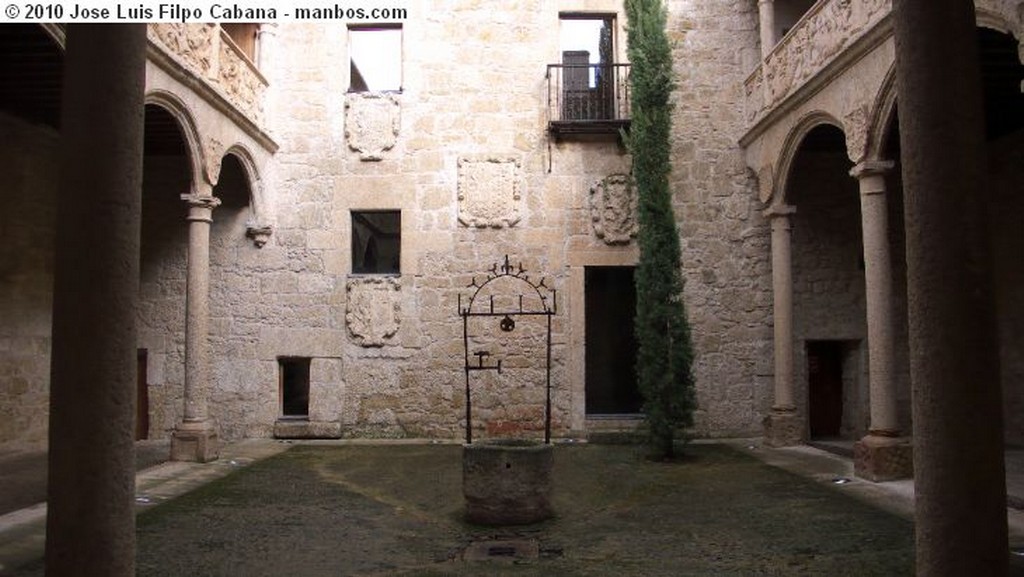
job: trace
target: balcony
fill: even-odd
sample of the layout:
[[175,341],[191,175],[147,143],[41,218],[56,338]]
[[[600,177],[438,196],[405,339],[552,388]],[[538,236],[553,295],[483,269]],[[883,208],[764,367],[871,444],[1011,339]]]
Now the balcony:
[[855,61],[886,37],[890,27],[879,25],[887,22],[892,0],[864,0],[853,2],[846,0],[819,0],[793,26],[772,50],[758,68],[745,81],[746,113],[748,122],[753,125],[763,120],[767,115],[800,92],[814,92],[823,83],[834,77],[837,71]]
[[618,135],[621,130],[628,130],[630,123],[629,64],[548,64],[546,77],[548,89],[547,97],[548,123],[549,132],[557,138],[572,135],[598,135],[605,134]]
[[[246,46],[239,46],[227,30],[216,24],[154,23],[147,28],[151,46],[157,49],[149,53],[156,58],[156,63],[173,75],[183,73],[189,77],[181,80],[200,89],[200,94],[216,106],[221,99],[248,121],[258,125],[263,124],[263,104],[268,83],[251,60],[251,53],[246,53]],[[200,88],[213,89],[204,91]]]

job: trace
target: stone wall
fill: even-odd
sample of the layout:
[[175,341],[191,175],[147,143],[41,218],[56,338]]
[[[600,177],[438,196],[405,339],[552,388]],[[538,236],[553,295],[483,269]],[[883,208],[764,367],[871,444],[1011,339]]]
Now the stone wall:
[[672,172],[674,203],[682,241],[686,304],[694,335],[698,405],[696,434],[703,436],[753,435],[761,432],[761,419],[772,403],[772,303],[770,258],[770,229],[760,210],[753,174],[745,166],[743,152],[737,143],[746,128],[742,107],[742,81],[758,62],[757,6],[752,2],[738,1],[703,3],[676,1],[669,2],[669,30],[678,85],[674,98]]
[[183,404],[185,333],[186,275],[188,240],[187,206],[179,197],[190,189],[187,160],[182,156],[163,156],[149,155],[144,158],[143,169],[140,288],[138,323],[139,347],[147,351],[147,376],[150,421],[149,438],[166,438],[181,419]]
[[54,231],[58,166],[57,135],[53,129],[29,124],[0,112],[0,134],[5,135],[0,144],[0,171],[4,176],[0,225],[0,319],[0,450],[44,448],[47,439]]
[[[258,302],[235,295],[216,321],[217,330],[248,334],[235,308],[255,320],[252,347],[228,343],[241,340],[227,334],[214,347],[216,384],[225,401],[213,405],[225,437],[268,434],[277,401],[276,358],[289,355],[333,360],[333,378],[316,385],[323,420],[337,422],[342,436],[461,436],[465,415],[462,330],[456,299],[506,255],[558,291],[558,313],[553,322],[553,375],[556,435],[583,429],[582,270],[587,265],[635,265],[635,241],[607,232],[592,198],[598,182],[629,171],[629,157],[617,138],[549,141],[546,132],[546,64],[560,61],[557,31],[559,11],[618,12],[619,2],[508,5],[498,12],[474,3],[437,3],[403,23],[403,91],[395,95],[359,95],[348,91],[345,25],[279,25],[272,67],[266,71],[273,93],[270,123],[280,146],[266,190],[278,219],[272,241],[261,250],[237,250],[238,267],[259,277]],[[701,434],[755,433],[770,390],[770,283],[767,226],[758,214],[753,185],[736,142],[743,127],[739,103],[742,79],[756,56],[756,13],[749,7],[695,8],[674,4],[670,27],[678,43],[680,82],[674,182],[687,250],[687,279],[697,342],[702,406],[698,429]],[[539,345],[541,329],[524,321],[511,335],[477,336],[470,345],[503,360],[503,373],[474,373],[475,424],[483,434],[536,434],[543,391],[544,350]],[[389,279],[351,274],[351,210],[402,210],[401,275]],[[616,43],[620,61],[625,50],[624,15],[619,14]],[[239,429],[229,406],[245,406],[249,424]],[[738,33],[747,43],[731,52],[720,48],[734,45]],[[251,289],[239,275],[237,295]]]

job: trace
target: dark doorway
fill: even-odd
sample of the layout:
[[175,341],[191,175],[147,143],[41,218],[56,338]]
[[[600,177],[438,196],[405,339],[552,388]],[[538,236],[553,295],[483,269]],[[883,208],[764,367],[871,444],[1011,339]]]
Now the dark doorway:
[[285,418],[296,418],[301,419],[309,417],[310,358],[279,358],[280,374],[280,388],[282,415]]
[[138,349],[137,354],[137,383],[136,406],[135,433],[135,440],[148,439],[149,425],[148,388],[147,380],[148,368],[148,349]]
[[836,438],[840,436],[843,412],[843,359],[844,349],[842,341],[808,341],[807,344],[810,438]]
[[585,375],[586,413],[591,415],[598,414],[635,414],[641,412],[642,400],[637,387],[635,364],[637,346],[634,334],[633,324],[636,306],[636,298],[633,267],[585,267],[585,300],[586,346]]

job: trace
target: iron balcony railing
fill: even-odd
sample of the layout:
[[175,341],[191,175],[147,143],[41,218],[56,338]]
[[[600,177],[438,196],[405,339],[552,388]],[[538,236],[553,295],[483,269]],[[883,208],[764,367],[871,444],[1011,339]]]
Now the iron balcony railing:
[[558,133],[585,132],[615,132],[628,125],[630,117],[629,64],[549,64],[547,68],[548,96],[548,118],[550,131]]

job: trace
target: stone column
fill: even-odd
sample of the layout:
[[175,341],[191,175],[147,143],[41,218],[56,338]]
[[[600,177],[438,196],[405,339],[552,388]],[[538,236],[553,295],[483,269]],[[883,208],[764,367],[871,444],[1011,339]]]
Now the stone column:
[[139,290],[140,229],[146,34],[145,25],[110,25],[69,24],[64,59],[61,132],[61,168],[57,206],[51,366],[46,540],[45,549],[47,575],[99,575],[125,577],[134,575],[135,521],[134,407],[137,353],[136,312]]
[[893,3],[897,87],[907,239],[908,297],[913,413],[915,488],[916,574],[931,577],[978,575],[1001,577],[1008,573],[1008,542],[998,338],[996,328],[987,225],[986,153],[974,3],[963,0],[903,0]]
[[912,477],[912,450],[907,438],[901,438],[898,424],[896,392],[892,273],[889,238],[887,194],[884,174],[895,166],[892,161],[867,161],[857,164],[849,174],[858,179],[860,190],[866,294],[870,392],[870,422],[869,433],[854,445],[855,475],[877,482]]
[[759,22],[761,53],[763,59],[767,57],[774,47],[776,43],[775,28],[775,13],[773,0],[758,0],[759,14]]
[[257,65],[261,72],[265,74],[275,52],[276,47],[277,23],[264,23],[259,26],[257,33]]
[[795,206],[782,206],[769,209],[765,214],[771,221],[772,237],[771,241],[774,308],[774,405],[765,420],[765,443],[771,446],[786,446],[802,443],[804,436],[804,423],[797,413],[794,400],[793,311],[793,296],[790,216],[795,213]]
[[208,414],[209,378],[209,241],[213,209],[220,204],[220,200],[211,196],[208,189],[197,194],[182,195],[182,199],[189,203],[189,237],[186,314],[186,348],[183,421],[177,426],[172,438],[171,449],[171,459],[176,460],[206,462],[217,459],[219,452],[218,441],[215,428]]

